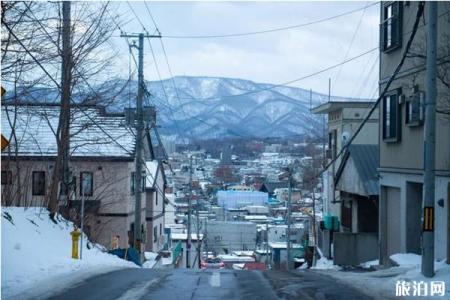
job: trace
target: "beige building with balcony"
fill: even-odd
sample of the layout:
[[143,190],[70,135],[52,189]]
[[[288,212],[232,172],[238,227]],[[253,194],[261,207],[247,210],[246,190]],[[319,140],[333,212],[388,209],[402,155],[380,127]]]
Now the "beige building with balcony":
[[[327,102],[311,110],[315,114],[327,114],[328,118],[328,144],[327,157],[328,161],[334,159],[341,150],[344,144],[354,133],[367,115],[374,102],[370,101],[345,101],[340,102]],[[328,213],[337,216],[341,221],[342,213],[342,207],[340,199],[340,193],[336,189],[335,180],[338,169],[342,161],[342,154],[324,173],[323,177],[325,198],[324,201],[324,213]],[[363,127],[360,133],[355,139],[352,144],[365,145],[376,145],[378,142],[378,110],[376,110]]]

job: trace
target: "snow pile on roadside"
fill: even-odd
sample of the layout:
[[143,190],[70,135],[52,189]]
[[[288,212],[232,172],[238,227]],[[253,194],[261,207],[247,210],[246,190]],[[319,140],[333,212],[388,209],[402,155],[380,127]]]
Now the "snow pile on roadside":
[[403,253],[401,254],[395,254],[390,256],[390,259],[400,266],[406,267],[417,266],[421,265],[421,256],[416,254],[410,253]]
[[83,260],[76,260],[71,258],[72,244],[70,233],[73,229],[73,224],[61,218],[57,225],[49,219],[47,210],[40,208],[7,207],[2,209],[1,234],[1,242],[2,298],[7,299],[22,299],[33,298],[38,295],[43,298],[59,291],[66,286],[79,282],[91,276],[122,268],[130,268],[137,267],[132,263],[101,251],[98,247],[87,248],[87,240],[83,239]]
[[157,262],[157,258],[158,254],[153,252],[144,252],[145,261],[142,266],[144,268],[153,268]]
[[372,267],[372,266],[376,266],[379,265],[379,260],[377,259],[375,260],[369,261],[362,263],[359,265],[360,267],[368,269]]
[[[443,299],[450,296],[450,265],[446,264],[445,261],[435,262],[435,276],[432,278],[426,278],[421,273],[421,256],[416,254],[395,254],[390,257],[398,266],[371,272],[340,272],[332,270],[322,271],[318,271],[332,276],[339,280],[343,281],[376,299],[396,298],[396,287],[397,283],[405,282],[411,286],[409,293],[411,299],[418,298],[413,296],[414,289],[413,285],[422,281],[427,284],[428,292],[426,299]],[[445,297],[435,295],[434,297],[430,297],[430,286],[432,281],[445,281]],[[364,265],[372,265],[377,261],[372,261],[361,264]]]
[[318,260],[316,262],[316,266],[311,267],[311,269],[320,270],[340,270],[341,268],[333,263],[333,260],[330,260],[323,256]]

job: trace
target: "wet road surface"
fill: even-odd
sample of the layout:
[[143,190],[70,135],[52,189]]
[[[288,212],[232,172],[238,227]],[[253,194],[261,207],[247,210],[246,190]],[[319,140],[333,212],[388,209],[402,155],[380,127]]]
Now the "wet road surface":
[[348,286],[343,284],[328,276],[310,271],[298,272],[268,271],[206,270],[172,269],[124,269],[93,277],[48,299],[69,300],[95,300],[99,299],[134,300],[158,299],[171,300],[194,299],[292,299],[371,299],[367,296]]

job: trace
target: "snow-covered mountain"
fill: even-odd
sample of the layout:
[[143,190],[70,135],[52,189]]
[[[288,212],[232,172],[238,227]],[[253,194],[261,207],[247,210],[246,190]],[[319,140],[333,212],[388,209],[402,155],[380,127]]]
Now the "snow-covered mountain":
[[[214,77],[199,77],[179,76],[161,81],[146,81],[146,87],[151,96],[146,95],[145,105],[156,105],[158,123],[161,127],[161,133],[168,135],[174,135],[198,139],[228,137],[281,137],[306,134],[311,135],[319,134],[321,130],[321,118],[310,113],[310,97],[313,107],[328,100],[328,96],[299,88],[289,87],[263,83],[256,83],[248,80]],[[114,101],[108,104],[108,111],[119,112],[128,107],[134,107],[137,87],[136,81],[129,83],[125,80],[111,80],[100,88],[114,97]],[[335,101],[342,101],[347,99],[339,97],[331,97]]]
[[[319,134],[321,130],[321,118],[309,112],[311,96],[313,106],[328,101],[328,95],[321,94],[298,88],[261,83],[256,83],[248,80],[216,77],[197,77],[179,76],[172,79],[154,82],[147,82],[147,87],[151,95],[148,102],[157,106],[158,114],[158,121],[162,126],[161,131],[166,134],[175,134],[198,138],[213,138],[229,136],[260,137],[280,137],[306,134],[311,135]],[[129,105],[133,106],[135,94],[129,95],[127,86],[114,104],[115,110]],[[338,101],[349,100],[340,97],[332,97],[332,100]],[[131,91],[136,91],[136,84],[134,81],[130,86]],[[116,82],[115,87],[123,87],[124,83]]]

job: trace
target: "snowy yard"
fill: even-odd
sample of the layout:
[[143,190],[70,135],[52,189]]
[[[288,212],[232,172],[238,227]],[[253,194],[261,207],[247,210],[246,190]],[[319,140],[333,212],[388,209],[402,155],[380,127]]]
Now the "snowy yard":
[[[339,267],[333,266],[332,261],[326,259],[322,257],[318,262],[318,267],[315,268],[317,272],[329,275],[346,283],[378,299],[449,299],[450,295],[450,265],[446,264],[445,261],[435,262],[435,271],[436,275],[432,278],[426,278],[421,273],[421,256],[414,254],[396,254],[389,257],[399,266],[370,272],[364,272],[340,271]],[[431,286],[432,282],[445,282],[445,296],[440,296],[436,293],[431,298]],[[402,283],[406,288],[407,292],[403,293],[404,297],[396,297],[396,291]],[[378,260],[362,264],[361,267],[368,268],[372,265],[378,265]],[[420,296],[414,294],[419,286],[422,288]]]
[[62,219],[56,224],[51,221],[46,210],[39,208],[15,208],[2,208],[1,235],[1,271],[2,299],[30,299],[43,298],[52,294],[57,293],[67,286],[75,284],[91,276],[122,268],[136,268],[135,264],[106,253],[95,247],[88,248],[84,239],[83,260],[76,260],[71,258],[71,237],[70,233],[73,229],[72,223]]

